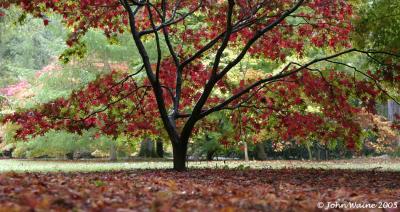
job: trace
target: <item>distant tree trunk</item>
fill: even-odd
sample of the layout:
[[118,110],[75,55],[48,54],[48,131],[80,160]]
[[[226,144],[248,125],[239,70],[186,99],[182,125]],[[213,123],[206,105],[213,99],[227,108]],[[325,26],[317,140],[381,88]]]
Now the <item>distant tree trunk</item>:
[[262,142],[260,142],[256,144],[256,159],[259,160],[266,160],[267,158],[266,151],[265,153],[264,143]]
[[312,160],[312,153],[311,148],[309,143],[306,143],[306,146],[308,154],[308,159],[311,160]]
[[155,157],[156,155],[156,151],[154,145],[154,141],[150,138],[145,138],[141,143],[140,151],[139,152],[139,156],[142,157]]
[[117,159],[117,155],[116,146],[114,142],[115,141],[111,142],[110,147],[110,153],[109,160],[112,161],[116,161]]
[[387,104],[388,104],[388,120],[390,121],[394,121],[395,119],[395,114],[396,114],[400,115],[400,105],[399,105],[395,102],[393,100],[389,100]]
[[163,141],[159,138],[156,143],[156,148],[157,156],[161,158],[165,157],[164,156],[164,154]]
[[206,155],[206,159],[209,161],[212,161],[213,160],[214,152],[212,151],[208,151]]
[[116,134],[114,134],[112,142],[110,144],[109,160],[112,161],[116,161],[117,159],[117,154],[116,143],[115,143],[118,137],[118,135]]
[[7,149],[2,152],[3,157],[10,158],[12,158],[12,154],[14,150],[14,148],[9,148],[11,149]]
[[[206,160],[208,161],[212,161],[214,156],[216,152],[217,151],[213,148],[206,148]],[[207,145],[213,142],[213,139],[207,134],[206,136],[205,134],[205,139],[206,145]]]
[[329,160],[328,150],[329,149],[325,148],[325,160]]
[[73,160],[74,159],[73,156],[74,155],[73,152],[72,153],[68,153],[65,155],[68,160]]
[[[110,62],[106,59],[104,63],[104,67],[106,71],[111,71],[112,69]],[[107,58],[107,56],[104,57]]]
[[249,161],[248,150],[248,146],[246,141],[243,142],[244,148],[245,161]]

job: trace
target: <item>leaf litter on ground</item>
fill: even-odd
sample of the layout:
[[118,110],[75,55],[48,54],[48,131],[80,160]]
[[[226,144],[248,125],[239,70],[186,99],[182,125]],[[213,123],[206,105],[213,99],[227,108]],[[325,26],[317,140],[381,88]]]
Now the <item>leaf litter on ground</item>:
[[196,169],[185,172],[177,172],[169,170],[146,170],[82,173],[8,173],[0,174],[0,212],[7,211],[46,211],[50,210],[59,211],[161,211],[318,211],[317,202],[354,202],[361,203],[396,202],[400,201],[400,172],[305,169],[287,169],[275,170],[267,169],[253,170]]

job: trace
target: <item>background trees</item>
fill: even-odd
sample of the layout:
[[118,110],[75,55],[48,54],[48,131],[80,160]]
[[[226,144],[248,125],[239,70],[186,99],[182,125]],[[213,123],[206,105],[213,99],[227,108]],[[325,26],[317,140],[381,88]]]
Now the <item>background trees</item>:
[[16,83],[22,80],[26,80],[32,77],[35,71],[50,63],[54,55],[60,54],[65,45],[63,42],[65,40],[66,34],[58,28],[63,26],[58,22],[53,23],[47,27],[44,26],[42,20],[32,18],[32,16],[22,13],[22,11],[14,7],[13,7],[5,11],[4,16],[0,17],[0,44],[1,48],[0,53],[1,59],[0,63],[1,77],[0,86],[3,87],[6,85]]
[[[391,2],[383,0],[377,0],[375,1],[371,1],[367,4],[363,4],[360,7],[361,16],[355,20],[355,26],[354,39],[356,45],[362,48],[375,48],[398,51],[400,47],[399,30],[398,26],[400,23],[400,4],[397,2]],[[393,100],[389,100],[384,108],[388,112],[387,116],[390,121],[396,121],[395,114],[400,112],[400,105]],[[395,95],[399,93],[398,87],[396,88],[389,88],[388,90],[391,94]]]

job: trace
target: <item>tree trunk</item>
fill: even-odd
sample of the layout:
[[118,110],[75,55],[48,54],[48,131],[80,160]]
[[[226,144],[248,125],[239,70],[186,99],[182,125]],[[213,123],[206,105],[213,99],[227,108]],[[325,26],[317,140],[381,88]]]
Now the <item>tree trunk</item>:
[[164,152],[163,143],[161,139],[159,139],[161,138],[157,139],[156,145],[156,149],[157,155],[158,157],[163,158],[164,156]]
[[328,155],[328,149],[325,149],[325,160],[329,160]]
[[173,169],[177,171],[186,171],[186,165],[187,147],[187,142],[183,142],[181,141],[178,143],[173,143]]
[[117,159],[117,153],[115,144],[112,142],[110,146],[110,155],[109,160],[112,161],[116,161]]
[[244,141],[243,144],[244,144],[244,148],[245,160],[246,162],[249,161],[248,151],[248,147],[247,142]]
[[214,153],[214,151],[211,151],[207,152],[207,153],[206,157],[208,161],[212,161],[214,156],[215,151]]
[[154,143],[152,139],[148,137],[141,142],[139,154],[140,157],[156,157],[156,151],[154,147]]
[[266,151],[265,153],[264,143],[262,142],[260,142],[256,144],[256,159],[259,160],[266,160],[267,158]]
[[395,119],[395,115],[398,114],[400,115],[400,105],[399,105],[395,102],[393,100],[389,100],[387,104],[388,106],[388,120],[390,121],[394,121]]
[[73,160],[74,159],[73,156],[74,154],[72,153],[74,152],[65,154],[66,158],[69,160]]
[[312,160],[312,155],[311,148],[309,143],[306,143],[307,153],[308,151],[308,156],[309,158],[307,159]]

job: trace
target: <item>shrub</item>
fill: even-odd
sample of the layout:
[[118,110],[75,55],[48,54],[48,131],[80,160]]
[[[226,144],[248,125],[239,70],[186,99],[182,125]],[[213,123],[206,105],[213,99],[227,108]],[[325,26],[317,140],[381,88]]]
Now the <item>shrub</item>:
[[8,122],[7,123],[3,125],[2,129],[3,137],[3,141],[5,144],[9,144],[16,143],[17,141],[15,138],[16,132],[22,127],[19,125],[14,123]]
[[208,160],[212,160],[214,156],[215,156],[223,150],[222,146],[218,140],[218,139],[220,135],[219,133],[210,132],[210,133],[203,135],[205,136],[198,137],[196,142],[192,149],[193,153],[196,157],[204,157]]
[[17,143],[16,148],[13,153],[13,157],[26,158],[43,158],[41,157],[59,158],[72,157],[72,155],[86,153],[91,153],[96,150],[103,151],[108,151],[110,147],[112,142],[117,143],[109,137],[105,136],[95,136],[96,131],[94,130],[84,131],[81,135],[64,131],[57,131],[53,130],[46,133],[42,136],[38,136],[27,141]]
[[395,151],[390,154],[390,156],[395,157],[400,157],[400,146],[398,146],[395,150]]

